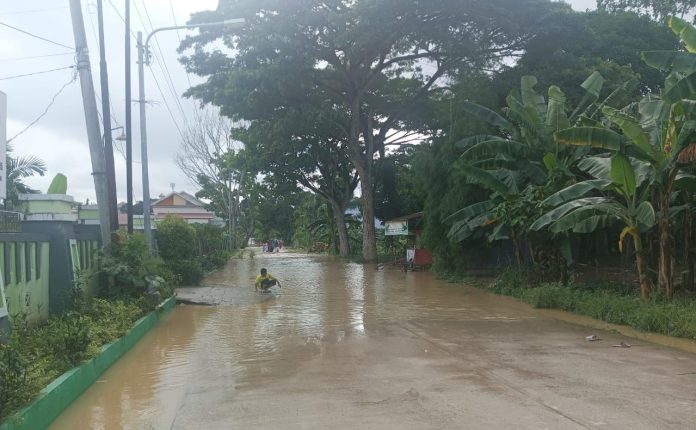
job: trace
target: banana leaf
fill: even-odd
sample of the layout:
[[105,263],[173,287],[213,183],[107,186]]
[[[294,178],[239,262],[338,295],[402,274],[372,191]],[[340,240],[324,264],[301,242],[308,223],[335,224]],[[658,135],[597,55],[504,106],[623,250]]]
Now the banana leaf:
[[570,128],[571,125],[565,112],[566,96],[558,86],[550,86],[548,92],[548,103],[546,117],[546,124],[550,131],[554,132],[565,129]]
[[686,21],[680,18],[674,16],[669,19],[668,25],[672,30],[682,41],[689,52],[696,53],[696,28],[692,25]]
[[595,180],[588,180],[571,185],[553,194],[544,200],[542,204],[550,206],[557,206],[566,202],[580,198],[592,190],[602,190],[612,184],[612,182],[608,180],[597,179]]
[[696,70],[696,55],[687,52],[675,51],[646,51],[641,54],[644,61],[650,66],[663,71],[671,71],[684,73],[688,73]]
[[606,105],[602,110],[603,114],[612,122],[620,128],[625,136],[629,138],[634,144],[649,156],[653,156],[655,149],[650,142],[650,136],[642,130],[638,121],[625,113]]
[[478,144],[485,141],[489,141],[500,140],[504,141],[507,140],[499,136],[487,135],[484,134],[480,135],[476,135],[465,138],[455,143],[455,146],[465,149]]
[[590,205],[596,205],[603,203],[611,202],[610,199],[603,197],[589,197],[587,198],[581,198],[565,203],[558,207],[544,214],[530,226],[530,230],[537,231],[555,222],[568,213],[579,208]]
[[596,127],[577,127],[567,129],[554,133],[555,138],[557,143],[562,144],[584,146],[590,146],[596,148],[607,149],[614,151],[618,151],[621,147],[624,141],[621,135],[609,129]]
[[491,210],[495,207],[495,204],[489,200],[483,202],[475,203],[459,210],[447,217],[443,220],[445,223],[449,223],[457,221],[467,221],[473,217],[478,216]]
[[502,181],[489,172],[469,165],[463,165],[459,167],[462,173],[464,173],[472,182],[477,183],[489,189],[498,193],[503,196],[507,196],[510,195],[510,188]]
[[512,134],[516,132],[514,125],[499,114],[490,109],[475,103],[467,101],[463,101],[461,107],[464,111],[478,118],[483,121],[508,132]]
[[615,153],[611,159],[611,166],[610,175],[613,181],[620,186],[627,197],[632,198],[635,194],[637,186],[636,183],[636,176],[633,167],[629,158],[620,153]]
[[684,99],[688,99],[693,98],[696,93],[696,72],[692,72],[665,91],[663,92],[662,97],[665,103],[672,104]]

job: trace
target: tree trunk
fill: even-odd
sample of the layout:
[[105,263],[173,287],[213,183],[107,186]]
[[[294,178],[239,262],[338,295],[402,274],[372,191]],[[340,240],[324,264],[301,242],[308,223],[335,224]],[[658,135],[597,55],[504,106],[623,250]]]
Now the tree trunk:
[[631,235],[634,241],[634,243],[636,254],[635,260],[639,278],[641,297],[644,302],[648,300],[650,291],[652,286],[647,274],[647,270],[641,238],[639,233],[633,232]]
[[691,212],[690,206],[692,199],[691,193],[687,193],[686,198],[686,202],[688,206],[685,212],[684,221],[684,260],[687,272],[685,283],[685,288],[688,290],[693,290],[694,284],[694,272],[695,262],[694,253],[692,252],[693,234],[693,216]]
[[[350,147],[350,158],[357,172],[360,179],[362,208],[363,224],[363,261],[367,263],[377,261],[376,235],[374,221],[374,195],[372,171],[371,167],[372,163],[373,151],[372,145],[368,143],[364,154],[362,148],[360,141],[361,123],[361,114],[360,101],[359,97],[355,97],[351,104],[351,120],[349,141]],[[372,142],[371,136],[365,136],[366,141]]]
[[333,210],[333,214],[335,222],[338,235],[338,247],[339,255],[344,258],[348,257],[350,253],[350,247],[345,219],[345,209],[340,207],[339,203],[332,201],[330,201]]
[[659,228],[659,269],[658,284],[661,289],[663,289],[666,295],[671,298],[673,294],[672,257],[672,250],[671,229],[669,213],[671,188],[668,183],[668,185],[661,195]]
[[513,232],[511,235],[513,242],[516,261],[518,267],[522,267],[522,262],[521,247],[519,237]]

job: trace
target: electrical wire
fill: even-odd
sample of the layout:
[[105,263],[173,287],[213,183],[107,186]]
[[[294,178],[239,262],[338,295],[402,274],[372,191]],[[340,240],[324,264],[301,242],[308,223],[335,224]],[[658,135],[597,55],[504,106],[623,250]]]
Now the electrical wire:
[[2,22],[0,22],[0,25],[4,26],[17,31],[38,39],[49,43],[69,49],[74,51],[75,49],[74,48],[52,40],[36,35],[27,31]]
[[[183,134],[180,128],[166,99],[160,85],[154,72],[152,68],[148,66],[148,70],[150,70],[151,74],[161,96],[165,106],[174,124],[178,131],[180,136],[183,141]],[[143,102],[145,101],[140,101]]]
[[[170,9],[172,14],[173,21],[175,26],[178,27],[179,25],[177,21],[175,12],[172,0],[169,0]],[[186,72],[187,80],[190,88],[191,87],[193,86],[191,82],[190,75],[190,74],[187,69]],[[180,31],[177,27],[176,31],[177,37],[179,41],[180,45],[182,43],[182,39],[180,33]]]
[[11,12],[0,12],[0,15],[12,15],[25,14],[51,11],[68,9],[67,5],[62,7],[46,8],[42,9],[24,10],[17,11]]
[[73,73],[70,80],[63,85],[53,97],[42,113],[33,121],[26,126],[26,127],[9,139],[7,141],[8,144],[22,134],[28,130],[42,119],[48,112],[53,105],[60,94],[71,84],[77,80],[77,74]]
[[[119,17],[124,24],[125,24],[125,19],[121,13],[118,9],[112,2],[111,0],[107,0],[107,1]],[[132,29],[129,29],[132,37],[133,39],[137,40],[136,34],[134,33]]]
[[[179,122],[175,118],[173,113],[168,103],[157,78],[152,68],[149,65],[148,67],[158,90],[160,94],[171,119],[181,138],[183,139],[183,134],[179,126]],[[125,24],[125,19],[118,9],[114,5],[111,0],[106,0],[111,6],[117,14],[123,23]],[[139,18],[144,29],[146,25],[139,14]],[[131,34],[134,38],[136,37],[133,31],[131,30]],[[137,5],[136,7],[136,13],[137,11]],[[141,102],[146,102],[144,101],[138,101]]]
[[67,53],[48,54],[31,56],[19,57],[0,59],[0,62],[16,61],[42,58],[51,57],[70,55],[75,55],[74,52],[65,52]]
[[[161,46],[158,41],[157,35],[155,35],[153,39],[159,53],[159,57],[153,54],[153,57],[158,64],[163,74],[167,87],[173,98],[182,116],[184,123],[187,123],[187,117],[180,100],[180,96],[174,84],[165,59]],[[150,32],[154,31],[154,26],[151,19],[145,2],[141,0],[142,6],[150,26]],[[147,26],[141,15],[140,10],[137,5],[137,1],[133,3],[139,19],[146,30],[147,30]]]
[[65,67],[57,68],[46,70],[35,72],[23,74],[4,77],[0,78],[0,81],[30,76],[48,73],[50,72],[75,68],[74,64],[73,66],[69,66]]

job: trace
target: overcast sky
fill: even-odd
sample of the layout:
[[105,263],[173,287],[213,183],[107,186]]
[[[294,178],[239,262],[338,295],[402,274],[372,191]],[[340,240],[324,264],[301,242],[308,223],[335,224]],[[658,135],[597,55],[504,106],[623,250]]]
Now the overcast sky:
[[[173,162],[179,146],[178,126],[182,131],[196,108],[193,101],[179,97],[190,85],[199,82],[195,76],[188,76],[177,59],[178,35],[174,30],[154,36],[160,45],[153,45],[154,60],[152,70],[164,96],[160,93],[152,74],[145,70],[146,99],[156,102],[148,106],[148,137],[151,197],[170,191],[172,182],[177,190],[197,191]],[[48,175],[27,180],[32,187],[45,191],[55,173],[65,173],[68,178],[68,193],[80,201],[94,198],[93,184],[79,81],[66,87],[45,116],[37,123],[11,143],[17,155],[37,155],[47,162]],[[64,70],[7,80],[1,78],[73,65],[74,55],[70,50],[26,35],[0,25],[0,90],[8,95],[8,138],[12,137],[39,116],[62,86],[71,80],[72,70]],[[0,23],[5,23],[69,47],[74,46],[68,0],[0,0]],[[113,109],[112,128],[124,124],[125,111],[124,78],[124,24],[114,8],[123,16],[123,0],[104,0],[104,12],[109,84]],[[131,30],[148,33],[154,28],[185,23],[193,12],[215,8],[218,0],[131,0]],[[83,11],[91,58],[95,90],[99,96],[99,64],[96,25],[96,2],[92,0],[83,1]],[[136,201],[142,197],[138,106],[133,104],[133,117],[134,191]],[[115,155],[118,195],[120,201],[125,200],[125,158],[117,151]],[[137,99],[137,72],[135,43],[132,45],[132,99]],[[594,8],[595,0],[570,0],[571,5],[578,10]],[[114,141],[117,147],[123,147],[123,142]]]

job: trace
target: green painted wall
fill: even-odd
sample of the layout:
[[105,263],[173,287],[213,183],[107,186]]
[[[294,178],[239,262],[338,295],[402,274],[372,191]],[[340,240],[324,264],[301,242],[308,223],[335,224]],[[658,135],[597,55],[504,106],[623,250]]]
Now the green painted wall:
[[71,213],[72,206],[72,202],[53,200],[31,200],[21,202],[22,212],[30,214],[50,213],[55,214],[67,214]]
[[49,242],[25,241],[0,242],[0,267],[5,278],[6,296],[10,315],[25,314],[31,322],[48,318],[49,312],[49,257],[50,247]]
[[97,209],[83,209],[81,208],[78,213],[78,218],[81,220],[99,220],[99,213]]

